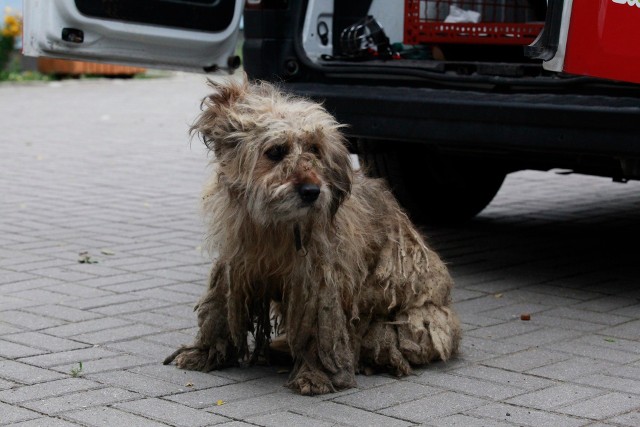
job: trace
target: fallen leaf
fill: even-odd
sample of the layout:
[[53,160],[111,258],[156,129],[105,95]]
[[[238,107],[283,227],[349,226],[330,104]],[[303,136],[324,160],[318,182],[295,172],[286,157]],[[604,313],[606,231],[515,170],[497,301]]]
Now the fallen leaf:
[[497,293],[493,295],[495,296],[494,297],[498,299],[503,297],[503,294],[501,293]]
[[108,249],[102,249],[101,252],[104,255],[110,256],[115,255],[115,252],[112,251]]
[[529,321],[531,319],[531,315],[527,313],[524,313],[520,315],[520,319],[523,321]]
[[615,342],[615,340],[611,338],[604,338],[604,341],[609,342]]
[[222,400],[217,400],[216,404],[217,406],[221,406],[225,404],[225,403],[227,403]]
[[195,385],[191,382],[189,382],[184,385],[187,387],[192,387]]

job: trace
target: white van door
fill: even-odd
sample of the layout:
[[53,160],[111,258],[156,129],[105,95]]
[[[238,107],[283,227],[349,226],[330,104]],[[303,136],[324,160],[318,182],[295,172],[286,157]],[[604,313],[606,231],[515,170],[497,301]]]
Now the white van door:
[[85,60],[157,68],[202,72],[234,69],[240,65],[239,58],[234,56],[244,0],[23,0],[24,17],[23,53],[28,56],[39,56]]

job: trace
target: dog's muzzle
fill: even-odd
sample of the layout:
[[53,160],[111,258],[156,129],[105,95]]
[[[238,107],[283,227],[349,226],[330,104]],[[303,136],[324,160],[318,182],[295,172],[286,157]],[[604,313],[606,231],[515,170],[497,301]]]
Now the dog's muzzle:
[[298,186],[298,192],[300,197],[305,204],[310,204],[316,201],[320,194],[320,188],[317,184],[306,183]]

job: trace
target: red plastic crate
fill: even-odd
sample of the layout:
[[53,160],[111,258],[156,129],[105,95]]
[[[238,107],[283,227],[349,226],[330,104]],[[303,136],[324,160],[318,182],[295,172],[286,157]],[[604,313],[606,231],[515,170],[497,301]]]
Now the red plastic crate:
[[[412,45],[423,43],[452,43],[510,45],[527,45],[532,43],[543,28],[544,22],[532,22],[532,11],[527,0],[405,0],[404,44]],[[472,10],[481,13],[481,23],[448,23],[444,21],[449,12],[452,4],[466,10]]]

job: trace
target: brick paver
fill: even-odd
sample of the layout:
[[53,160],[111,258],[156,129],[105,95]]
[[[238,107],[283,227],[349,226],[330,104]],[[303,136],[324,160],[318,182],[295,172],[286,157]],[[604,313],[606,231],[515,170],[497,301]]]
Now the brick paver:
[[[187,131],[207,90],[202,76],[178,74],[165,78],[138,80],[94,80],[0,86],[0,425],[33,426],[115,425],[234,426],[426,425],[637,426],[640,421],[640,289],[637,250],[631,249],[640,236],[640,183],[617,184],[602,178],[528,171],[511,174],[493,203],[472,222],[458,227],[426,229],[430,241],[448,263],[457,284],[453,297],[465,327],[461,356],[445,364],[436,363],[400,380],[384,374],[358,378],[359,388],[321,397],[300,397],[282,386],[287,376],[274,367],[255,367],[208,373],[182,371],[160,363],[170,351],[194,337],[196,322],[192,307],[205,285],[209,262],[200,249],[204,235],[198,214],[199,191],[207,173],[207,154],[197,139],[190,144]],[[82,251],[95,263],[78,263]],[[522,313],[530,314],[531,321],[519,320]]]

